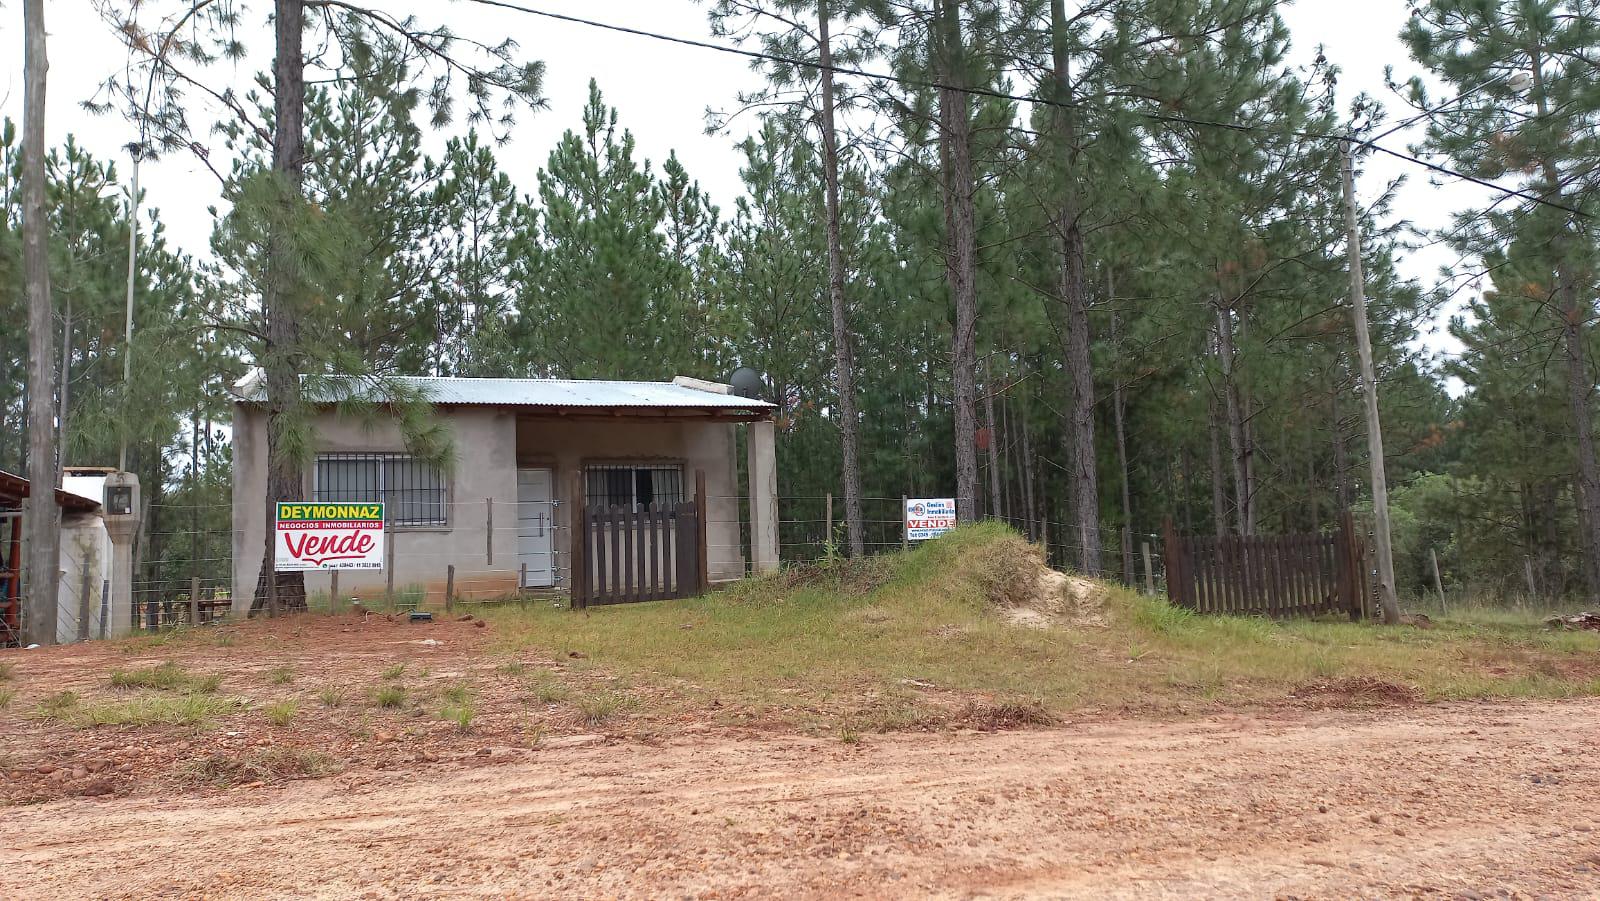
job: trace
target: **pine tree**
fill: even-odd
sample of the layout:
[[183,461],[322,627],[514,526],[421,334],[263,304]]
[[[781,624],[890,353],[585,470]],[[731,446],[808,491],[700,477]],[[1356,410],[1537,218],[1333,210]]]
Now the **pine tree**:
[[1530,194],[1548,202],[1536,204],[1524,200],[1463,214],[1447,236],[1464,251],[1486,257],[1517,243],[1523,267],[1537,262],[1544,272],[1536,278],[1538,303],[1552,314],[1556,349],[1565,361],[1567,403],[1581,512],[1579,519],[1589,591],[1600,596],[1600,469],[1593,432],[1593,372],[1589,345],[1597,291],[1597,234],[1594,223],[1600,210],[1600,79],[1595,78],[1592,51],[1600,42],[1600,11],[1584,0],[1432,0],[1417,6],[1402,35],[1417,62],[1448,82],[1461,99],[1441,104],[1429,99],[1419,79],[1410,83],[1413,102],[1431,112],[1426,145],[1477,177],[1520,181]]

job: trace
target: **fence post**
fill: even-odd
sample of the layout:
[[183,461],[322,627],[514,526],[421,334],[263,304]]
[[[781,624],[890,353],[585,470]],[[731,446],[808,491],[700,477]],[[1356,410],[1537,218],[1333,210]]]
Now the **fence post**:
[[586,516],[586,504],[583,473],[579,471],[572,474],[570,494],[571,516],[569,535],[570,581],[570,598],[569,605],[571,609],[584,609],[587,605],[588,577],[587,544],[589,539]]
[[1447,614],[1447,607],[1445,595],[1435,550],[1430,546],[1430,562],[1432,571],[1439,597],[1441,609],[1441,615]]
[[329,608],[330,615],[336,612],[339,608],[339,569],[332,569],[330,573]]
[[190,626],[195,627],[199,625],[199,602],[200,580],[198,575],[191,575],[189,601],[188,603]]
[[[1173,523],[1170,517],[1164,517],[1163,522],[1163,554],[1166,577],[1168,601],[1176,606],[1192,606],[1186,603],[1187,583],[1184,566],[1181,559],[1182,551],[1178,541]],[[1149,564],[1147,551],[1147,573]]]
[[901,500],[900,510],[898,514],[902,527],[902,550],[905,551],[909,549],[909,532],[906,526],[906,519],[905,512],[907,508],[908,496],[903,494]]
[[1153,572],[1152,551],[1148,540],[1141,540],[1144,573],[1145,591],[1147,595],[1155,595]]
[[[697,469],[695,475],[695,499],[697,514],[697,576],[698,584],[697,593],[703,593],[709,589],[709,566],[708,527],[709,513],[705,473],[703,469]],[[754,536],[752,542],[752,558],[755,553]]]
[[833,497],[830,491],[825,496],[825,520],[824,547],[827,548],[831,547],[833,542],[832,523],[833,507]]
[[1340,512],[1338,535],[1336,545],[1342,577],[1340,581],[1346,589],[1346,602],[1351,620],[1358,621],[1364,617],[1366,608],[1364,597],[1367,580],[1364,570],[1365,554],[1364,543],[1357,538],[1352,512],[1348,508]]
[[486,500],[486,565],[493,566],[494,532],[493,498],[489,496]]
[[89,638],[90,602],[90,574],[86,552],[80,559],[81,578],[77,632],[77,641],[85,641]]
[[[395,599],[394,585],[395,581],[395,534],[386,520],[385,525],[385,553],[386,599],[389,607],[393,607]],[[385,509],[386,518],[388,515],[388,508],[386,504]]]
[[447,613],[453,612],[454,606],[454,592],[455,570],[454,564],[447,565],[447,575],[445,591],[445,609]]

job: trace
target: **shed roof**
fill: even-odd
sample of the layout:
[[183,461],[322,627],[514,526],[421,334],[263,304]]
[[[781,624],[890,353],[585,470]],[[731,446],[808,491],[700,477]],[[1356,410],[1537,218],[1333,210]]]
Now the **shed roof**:
[[[4,471],[0,471],[0,502],[17,503],[30,495],[31,487],[29,480],[17,475]],[[57,504],[64,509],[76,511],[91,512],[101,507],[100,501],[58,487],[54,492]]]
[[[504,406],[536,408],[606,410],[617,409],[702,411],[763,417],[776,407],[771,403],[733,395],[727,386],[681,377],[670,382],[634,381],[401,376],[384,379],[416,390],[432,404],[462,406]],[[331,402],[340,398],[370,396],[379,391],[377,382],[353,377],[329,377],[318,380],[323,401]],[[233,391],[241,402],[258,403],[266,400],[264,381],[258,368],[235,384]]]

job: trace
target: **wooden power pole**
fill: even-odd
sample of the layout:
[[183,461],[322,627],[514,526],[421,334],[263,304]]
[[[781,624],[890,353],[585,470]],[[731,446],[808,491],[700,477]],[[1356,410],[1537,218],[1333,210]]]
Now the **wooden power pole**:
[[59,536],[60,514],[54,491],[59,478],[55,421],[55,364],[52,340],[53,317],[47,243],[49,230],[46,214],[45,112],[47,63],[43,0],[24,0],[25,59],[24,66],[24,115],[22,161],[22,223],[24,278],[28,307],[29,362],[28,476],[31,482],[28,518],[27,583],[23,642],[43,645],[56,644],[59,580]]
[[1354,141],[1346,141],[1342,148],[1341,163],[1349,264],[1351,304],[1360,366],[1372,485],[1374,541],[1383,621],[1387,624],[1397,624],[1400,617],[1395,584],[1384,451],[1380,420],[1374,364],[1366,308],[1359,225],[1354,187]]

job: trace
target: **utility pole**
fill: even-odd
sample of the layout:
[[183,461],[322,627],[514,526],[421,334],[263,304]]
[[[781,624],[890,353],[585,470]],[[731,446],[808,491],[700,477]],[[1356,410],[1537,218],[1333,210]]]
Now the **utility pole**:
[[1341,150],[1341,163],[1350,277],[1350,296],[1360,365],[1372,485],[1375,550],[1379,583],[1379,596],[1384,624],[1397,624],[1400,618],[1395,583],[1384,452],[1377,393],[1377,389],[1366,307],[1358,214],[1354,186],[1354,157],[1356,146],[1355,141],[1344,141]]
[[139,176],[140,163],[143,150],[143,125],[140,126],[140,142],[131,146],[131,188],[129,200],[129,240],[125,311],[125,341],[123,351],[123,368],[122,379],[124,423],[119,444],[119,471],[127,472],[127,440],[126,407],[131,398],[132,331],[133,327],[138,238]]
[[24,281],[28,304],[29,359],[28,364],[29,419],[28,424],[28,476],[31,482],[27,513],[27,583],[23,641],[28,644],[55,645],[57,637],[60,511],[54,496],[60,475],[56,444],[53,315],[48,259],[49,226],[46,210],[45,112],[47,63],[43,0],[24,0],[23,9],[25,41],[22,170],[22,222]]

